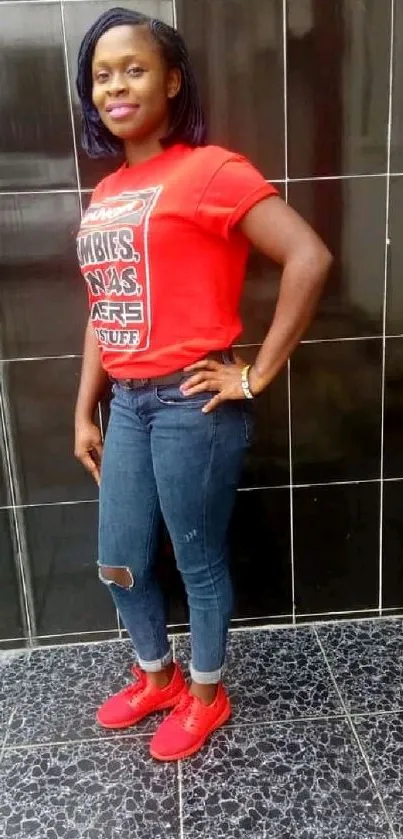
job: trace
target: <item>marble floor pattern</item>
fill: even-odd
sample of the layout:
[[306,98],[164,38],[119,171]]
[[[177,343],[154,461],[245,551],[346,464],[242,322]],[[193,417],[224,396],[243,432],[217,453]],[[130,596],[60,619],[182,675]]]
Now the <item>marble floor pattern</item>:
[[[155,763],[148,754],[148,740],[158,721],[155,717],[126,732],[106,732],[95,726],[94,711],[103,698],[130,679],[131,651],[127,640],[0,653],[0,838],[7,839],[197,839],[403,839],[403,619],[392,619],[238,631],[230,633],[227,680],[235,711],[229,725],[215,733],[202,753],[177,765]],[[174,637],[174,653],[186,668],[189,655],[189,639],[185,636]]]

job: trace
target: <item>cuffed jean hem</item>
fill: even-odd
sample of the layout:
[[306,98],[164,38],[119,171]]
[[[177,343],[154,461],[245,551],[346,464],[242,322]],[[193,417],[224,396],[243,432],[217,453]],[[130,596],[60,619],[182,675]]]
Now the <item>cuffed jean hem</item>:
[[172,652],[171,648],[166,655],[160,659],[155,660],[151,661],[145,661],[137,657],[139,665],[143,671],[151,673],[156,673],[161,671],[173,662],[173,658]]
[[203,672],[197,671],[190,663],[190,674],[193,681],[199,684],[217,684],[221,681],[223,673],[224,668],[220,668],[214,671],[207,672]]

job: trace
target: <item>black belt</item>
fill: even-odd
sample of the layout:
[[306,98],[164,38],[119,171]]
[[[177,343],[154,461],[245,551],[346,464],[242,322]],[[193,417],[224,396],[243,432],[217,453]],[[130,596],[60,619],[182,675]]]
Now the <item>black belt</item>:
[[[144,378],[138,378],[118,379],[110,376],[112,382],[127,390],[134,390],[151,385],[160,386],[177,385],[192,374],[182,369],[172,373],[156,377]],[[233,360],[233,353],[231,349],[220,351],[215,351],[208,354],[205,360],[214,360],[223,363],[231,363]]]

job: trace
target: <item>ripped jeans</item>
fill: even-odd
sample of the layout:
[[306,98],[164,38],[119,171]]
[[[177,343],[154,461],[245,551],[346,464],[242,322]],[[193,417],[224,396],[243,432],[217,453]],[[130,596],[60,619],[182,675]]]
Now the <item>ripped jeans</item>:
[[[178,568],[184,582],[189,606],[192,650],[191,673],[193,680],[202,683],[220,682],[225,657],[226,639],[233,603],[228,561],[227,533],[245,453],[249,444],[251,422],[248,405],[242,401],[225,403],[207,415],[200,411],[213,394],[199,394],[193,397],[183,396],[177,385],[148,385],[136,390],[125,389],[121,384],[115,384],[103,456],[100,495],[99,553],[100,579],[108,585],[122,620],[133,642],[140,665],[146,671],[157,672],[171,662],[172,656],[168,639],[163,599],[154,571],[160,515],[164,517],[171,538]],[[119,569],[119,583],[110,579],[115,569]]]

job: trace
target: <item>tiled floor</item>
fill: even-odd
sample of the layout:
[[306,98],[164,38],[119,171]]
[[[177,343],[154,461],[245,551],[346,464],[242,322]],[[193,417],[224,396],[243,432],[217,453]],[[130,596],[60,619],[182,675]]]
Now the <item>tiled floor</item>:
[[[232,633],[230,641],[227,680],[235,708],[231,723],[212,737],[204,752],[178,765],[153,763],[146,746],[157,720],[153,719],[126,733],[103,732],[94,724],[94,712],[98,703],[130,676],[131,651],[127,641],[35,650],[30,653],[4,653],[0,658],[0,836],[4,839],[209,839],[390,839],[403,836],[403,620],[388,620]],[[175,638],[176,657],[186,662],[189,654],[188,638]]]

